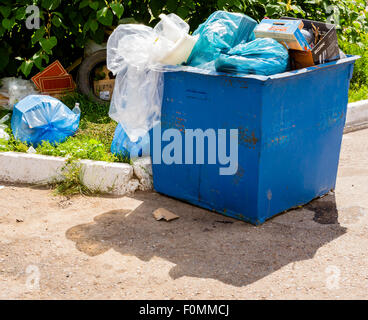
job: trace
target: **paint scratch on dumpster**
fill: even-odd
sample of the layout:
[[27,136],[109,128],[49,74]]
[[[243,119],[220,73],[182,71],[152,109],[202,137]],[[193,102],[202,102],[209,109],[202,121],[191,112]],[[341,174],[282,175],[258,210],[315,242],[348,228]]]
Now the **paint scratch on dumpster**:
[[250,148],[256,149],[255,148],[256,143],[257,145],[258,139],[255,135],[254,131],[253,131],[249,134],[248,135],[249,130],[241,127],[239,129],[239,139],[242,144],[246,145]]

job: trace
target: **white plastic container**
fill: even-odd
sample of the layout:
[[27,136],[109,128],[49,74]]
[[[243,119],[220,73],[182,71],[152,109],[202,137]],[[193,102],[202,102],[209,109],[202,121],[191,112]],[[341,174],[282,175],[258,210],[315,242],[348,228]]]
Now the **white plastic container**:
[[162,20],[154,27],[154,31],[158,34],[162,36],[175,43],[181,39],[184,34],[189,34],[189,25],[179,17],[174,14],[164,15],[166,14],[160,14],[159,17]]
[[198,36],[193,36],[186,34],[184,34],[175,44],[173,48],[162,58],[160,62],[164,64],[171,65],[176,65],[181,64],[187,62],[188,59],[192,51],[194,46],[198,40]]

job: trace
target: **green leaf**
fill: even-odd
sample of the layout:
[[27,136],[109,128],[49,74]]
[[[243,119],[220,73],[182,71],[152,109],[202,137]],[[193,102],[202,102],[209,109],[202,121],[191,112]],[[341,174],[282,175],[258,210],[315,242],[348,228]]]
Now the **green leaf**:
[[1,6],[0,9],[1,14],[5,17],[3,18],[8,18],[10,16],[11,10],[11,6]]
[[25,18],[26,14],[26,9],[25,7],[21,7],[17,9],[16,14],[15,16],[17,20],[23,20]]
[[60,18],[60,17],[54,15],[52,19],[52,24],[57,27],[60,27],[62,23],[61,19]]
[[2,20],[2,25],[5,29],[10,30],[12,27],[14,23],[15,22],[9,19],[6,18]]
[[97,2],[90,2],[89,4],[90,8],[91,8],[96,11],[98,9],[99,5],[100,4],[96,1]]
[[26,77],[28,77],[33,67],[33,62],[31,60],[28,60],[24,61],[20,67],[20,69],[25,76]]
[[124,12],[124,6],[120,3],[113,3],[110,5],[112,10],[116,16],[120,19]]
[[92,32],[96,32],[96,30],[97,30],[99,26],[97,21],[96,20],[92,20],[94,21],[91,21],[90,28],[92,31]]
[[55,36],[51,36],[49,40],[52,47],[52,48],[56,46],[57,44],[57,38]]
[[279,12],[280,7],[277,5],[267,5],[266,8],[266,14],[268,17],[272,17],[273,16],[278,12]]
[[47,52],[45,53],[51,54],[51,50],[57,45],[57,38],[54,36],[53,36],[48,39],[44,39],[46,38],[40,40],[41,47]]
[[177,12],[178,16],[179,16],[183,19],[184,19],[188,16],[189,12],[189,9],[185,7],[181,7],[179,8],[178,8]]
[[49,56],[45,54],[41,51],[38,51],[32,58],[32,60],[36,66],[39,70],[43,70],[45,68],[42,66],[42,62],[44,59],[47,65],[49,62]]
[[32,40],[31,40],[33,45],[42,39],[45,33],[45,27],[42,26],[41,28],[36,31],[33,35]]
[[96,43],[101,44],[103,42],[104,38],[104,30],[101,28],[100,28],[93,34],[91,34],[92,38]]
[[61,1],[62,0],[42,0],[42,7],[46,9],[52,11],[50,10],[55,10],[60,5]]
[[86,33],[90,28],[91,19],[90,19],[84,24],[83,28],[82,32],[83,30],[83,34],[87,34]]
[[79,9],[81,9],[88,6],[90,1],[88,0],[83,0],[79,5]]
[[151,0],[150,3],[150,8],[154,16],[158,16],[162,11],[164,5],[162,1],[163,0]]
[[362,28],[362,24],[358,21],[354,21],[353,24],[354,27],[358,29],[361,29]]
[[97,12],[97,20],[102,24],[106,26],[111,26],[113,21],[113,15],[110,9],[106,7],[105,7],[101,9]]
[[167,3],[167,10],[170,12],[172,12],[176,11],[177,8],[179,3],[177,0],[168,0]]
[[228,5],[228,1],[226,0],[218,0],[217,2],[217,6],[221,9],[222,9]]

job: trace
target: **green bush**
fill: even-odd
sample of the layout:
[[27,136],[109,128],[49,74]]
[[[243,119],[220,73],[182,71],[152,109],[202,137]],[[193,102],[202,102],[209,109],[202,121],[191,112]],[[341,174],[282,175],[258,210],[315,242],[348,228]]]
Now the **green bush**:
[[348,54],[357,55],[361,56],[361,58],[355,62],[354,72],[352,80],[352,86],[360,87],[368,84],[368,40],[365,40],[363,48],[355,44],[351,44],[347,42],[340,42],[340,46],[343,51]]
[[[53,60],[59,59],[66,68],[76,59],[83,55],[83,49],[87,41],[91,39],[98,43],[106,41],[106,30],[112,26],[116,26],[121,18],[129,18],[141,23],[152,25],[158,22],[158,15],[162,12],[167,13],[172,12],[176,13],[188,22],[193,30],[209,16],[214,11],[220,9],[245,13],[259,21],[265,16],[272,17],[291,16],[339,22],[339,37],[343,41],[363,47],[362,36],[368,33],[367,14],[364,10],[365,6],[365,0],[241,0],[213,0],[205,1],[183,0],[72,0],[67,1],[55,0],[2,0],[0,7],[1,24],[0,29],[0,77],[22,75],[28,78],[43,68]],[[33,4],[40,8],[40,30],[27,30],[25,21],[29,16],[26,12],[26,7]]]

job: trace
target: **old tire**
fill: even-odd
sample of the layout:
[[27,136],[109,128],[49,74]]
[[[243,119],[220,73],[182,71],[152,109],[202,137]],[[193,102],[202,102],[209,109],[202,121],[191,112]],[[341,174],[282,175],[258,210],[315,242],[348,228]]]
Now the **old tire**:
[[99,50],[91,55],[84,59],[78,71],[77,82],[79,89],[81,93],[90,97],[94,100],[101,103],[106,103],[107,101],[101,99],[94,94],[93,89],[93,85],[91,77],[91,73],[95,67],[102,63],[106,63],[106,50]]

